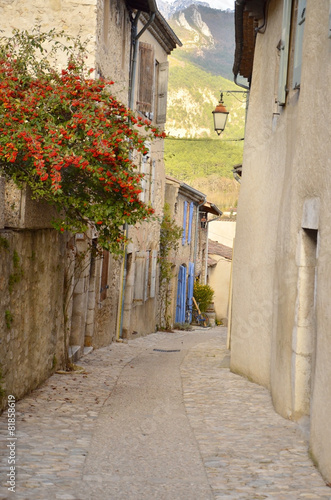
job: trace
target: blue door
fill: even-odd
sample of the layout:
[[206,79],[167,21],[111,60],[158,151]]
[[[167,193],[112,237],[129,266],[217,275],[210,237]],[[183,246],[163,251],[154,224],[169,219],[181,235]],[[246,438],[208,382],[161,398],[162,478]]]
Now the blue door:
[[192,319],[193,297],[194,277],[194,263],[190,262],[189,265],[188,272],[187,303],[188,314],[187,315],[187,320],[190,324],[191,323]]
[[176,312],[175,323],[184,323],[185,321],[186,294],[186,266],[180,266],[178,276],[177,297]]

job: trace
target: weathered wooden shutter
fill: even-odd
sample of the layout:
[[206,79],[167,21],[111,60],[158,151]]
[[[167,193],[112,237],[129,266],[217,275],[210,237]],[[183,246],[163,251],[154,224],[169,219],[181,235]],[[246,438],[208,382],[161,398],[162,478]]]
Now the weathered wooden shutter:
[[194,279],[194,263],[190,262],[189,264],[188,273],[188,278],[187,295],[187,299],[188,319],[189,323],[191,323],[192,319],[193,299]]
[[186,229],[187,211],[187,201],[184,201],[184,205],[183,222],[183,232],[182,241],[182,245],[184,245],[186,240]]
[[148,251],[144,254],[146,255],[145,260],[145,274],[144,293],[144,301],[148,301],[147,300],[149,297],[149,276],[150,258],[150,251]]
[[177,296],[176,310],[175,323],[184,323],[185,321],[186,296],[186,266],[180,266],[178,275]]
[[154,47],[151,45],[143,42],[139,42],[139,81],[138,98],[137,109],[143,113],[151,113],[153,110],[154,79]]
[[158,124],[166,122],[167,100],[168,78],[168,72],[169,64],[170,63],[167,62],[159,64],[158,83],[157,106],[157,110],[156,123]]
[[150,297],[153,298],[155,297],[156,285],[156,279],[157,259],[157,250],[153,250],[152,253],[151,271],[150,288]]
[[105,300],[107,296],[107,289],[109,288],[108,283],[108,279],[109,259],[109,252],[106,250],[103,251],[102,268],[101,276],[100,295],[100,301]]
[[294,60],[293,71],[293,88],[297,88],[300,86],[301,78],[302,55],[303,37],[304,29],[306,14],[306,0],[299,0],[297,19],[296,27],[295,42]]
[[189,243],[191,242],[192,228],[193,213],[194,209],[194,204],[192,201],[190,204],[189,214],[189,218],[188,235],[187,242]]
[[291,20],[292,4],[292,0],[284,0],[283,7],[282,34],[281,38],[280,53],[279,81],[278,86],[278,101],[279,105],[285,105],[286,101],[286,97],[287,89],[286,87],[287,83],[288,61],[289,57],[289,46],[290,36]]
[[145,275],[145,252],[136,252],[135,259],[135,271],[134,294],[134,302],[139,303],[143,303],[144,297]]

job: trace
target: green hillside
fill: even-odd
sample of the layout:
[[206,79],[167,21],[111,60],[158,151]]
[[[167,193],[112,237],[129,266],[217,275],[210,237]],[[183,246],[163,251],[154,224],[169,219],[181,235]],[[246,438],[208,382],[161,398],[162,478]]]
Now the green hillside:
[[[233,178],[232,170],[235,165],[242,162],[243,144],[246,106],[246,100],[243,94],[227,94],[228,90],[241,90],[233,81],[223,77],[228,75],[232,66],[234,41],[233,26],[229,24],[229,19],[233,24],[233,14],[202,7],[191,6],[172,18],[172,26],[183,43],[183,47],[176,49],[169,58],[170,63],[167,118],[166,129],[168,136],[165,142],[165,161],[167,174],[186,182],[208,195],[208,200],[215,203],[223,210],[235,205],[238,197],[239,185]],[[218,137],[214,130],[212,113],[220,97],[220,91],[223,91],[223,99],[229,114],[225,131]]]

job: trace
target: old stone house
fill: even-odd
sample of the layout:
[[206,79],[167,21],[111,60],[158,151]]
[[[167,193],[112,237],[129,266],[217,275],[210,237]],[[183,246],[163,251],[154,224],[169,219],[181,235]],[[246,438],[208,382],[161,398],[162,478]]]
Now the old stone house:
[[165,199],[170,208],[170,215],[178,226],[183,228],[182,237],[179,243],[178,250],[172,252],[170,257],[173,267],[173,276],[170,284],[169,303],[168,309],[170,318],[170,324],[190,322],[191,317],[194,279],[199,279],[201,283],[205,283],[207,275],[207,260],[208,220],[209,214],[219,217],[222,213],[215,205],[208,202],[204,194],[185,183],[166,175],[166,182]]
[[[105,346],[120,336],[129,337],[135,333],[144,334],[155,331],[158,290],[157,258],[160,229],[158,219],[149,224],[143,223],[137,228],[126,228],[131,241],[125,258],[116,259],[106,251],[101,258],[94,258],[87,250],[86,234],[58,235],[51,227],[51,213],[48,207],[31,200],[29,194],[2,182],[0,194],[0,260],[2,269],[0,319],[1,324],[0,359],[2,371],[2,386],[6,392],[20,397],[38,385],[62,364],[68,343],[70,355],[75,359],[83,354],[84,349]],[[14,27],[30,30],[38,22],[44,32],[55,27],[86,39],[89,56],[88,64],[95,69],[96,75],[115,80],[114,91],[116,97],[162,129],[166,119],[168,65],[167,56],[180,42],[161,15],[153,1],[120,0],[115,3],[105,0],[54,0],[47,2],[36,0],[28,3],[21,0],[0,3],[1,25],[7,35]],[[164,196],[163,138],[151,143],[147,156],[135,159],[144,175],[142,199],[153,206],[158,217],[162,215]],[[88,238],[97,241],[97,233],[92,227]]]
[[329,207],[331,202],[330,165],[331,96],[328,88],[331,74],[330,3],[323,0],[278,0],[262,1],[238,0],[236,4],[236,51],[234,73],[249,78],[250,90],[234,257],[233,292],[233,309],[231,335],[231,369],[270,389],[275,409],[285,417],[304,424],[308,433],[311,455],[325,478],[331,482],[331,429],[329,424],[331,415],[331,374],[330,303],[331,257],[330,252],[331,224]]

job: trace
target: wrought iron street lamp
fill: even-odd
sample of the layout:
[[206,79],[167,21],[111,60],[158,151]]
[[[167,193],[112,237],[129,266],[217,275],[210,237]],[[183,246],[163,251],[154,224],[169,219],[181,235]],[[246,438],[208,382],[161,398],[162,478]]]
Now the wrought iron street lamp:
[[229,113],[226,109],[224,105],[223,98],[223,94],[221,91],[220,100],[216,107],[214,111],[212,111],[213,115],[214,123],[214,129],[217,133],[219,135],[222,133],[225,127],[227,119]]

